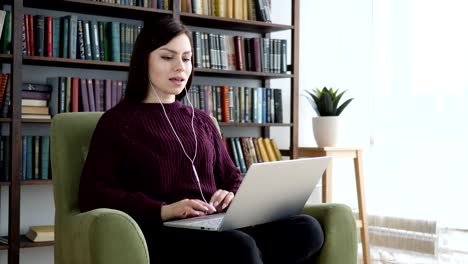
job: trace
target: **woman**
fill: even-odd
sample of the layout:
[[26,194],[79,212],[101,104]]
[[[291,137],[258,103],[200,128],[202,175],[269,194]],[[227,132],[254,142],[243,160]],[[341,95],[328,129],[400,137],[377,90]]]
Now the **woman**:
[[[240,173],[228,155],[218,131],[208,114],[180,103],[191,85],[194,70],[191,35],[185,26],[170,17],[146,23],[136,41],[131,61],[125,98],[115,107],[103,114],[95,129],[82,173],[79,194],[79,205],[81,212],[99,208],[113,208],[127,213],[139,224],[147,240],[151,263],[301,263],[319,250],[323,242],[323,232],[318,222],[313,217],[302,215],[258,226],[223,232],[213,232],[165,227],[161,223],[169,220],[206,215],[225,211],[231,202],[242,180]],[[179,252],[175,256],[170,252]]]

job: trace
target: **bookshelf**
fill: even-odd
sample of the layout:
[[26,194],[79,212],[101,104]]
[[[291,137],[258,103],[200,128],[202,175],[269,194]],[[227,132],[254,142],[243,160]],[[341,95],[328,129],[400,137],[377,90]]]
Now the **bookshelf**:
[[279,79],[287,79],[290,85],[283,91],[289,91],[288,109],[284,109],[289,115],[290,123],[255,123],[219,122],[221,129],[258,129],[263,137],[269,137],[271,127],[277,127],[289,129],[289,148],[280,150],[282,154],[291,158],[298,158],[298,152],[299,55],[299,1],[291,0],[291,25],[272,23],[202,15],[182,12],[179,0],[173,0],[171,10],[166,10],[122,5],[86,0],[54,0],[48,1],[26,0],[3,1],[4,5],[10,6],[12,13],[12,54],[0,54],[0,64],[10,65],[10,73],[9,84],[11,88],[11,116],[7,118],[0,118],[0,125],[7,127],[10,136],[11,148],[9,165],[10,181],[0,181],[0,187],[8,189],[8,244],[0,243],[0,251],[8,251],[8,264],[15,264],[20,263],[20,248],[53,246],[53,242],[39,243],[32,243],[20,233],[21,191],[23,186],[29,186],[52,185],[52,180],[21,180],[22,160],[22,132],[28,127],[37,125],[48,126],[51,120],[21,119],[21,89],[16,88],[21,86],[24,80],[23,72],[31,67],[57,67],[80,71],[94,70],[101,71],[114,71],[124,73],[129,69],[128,63],[118,62],[74,59],[54,57],[28,56],[22,54],[22,31],[23,15],[27,9],[35,9],[39,12],[66,12],[110,18],[121,18],[135,20],[140,20],[152,17],[172,16],[190,27],[218,30],[237,31],[269,38],[271,33],[286,31],[290,33],[290,41],[286,44],[291,48],[287,56],[291,59],[286,73],[217,70],[208,68],[196,68],[194,84],[198,78],[216,78],[243,82],[252,80],[260,83],[262,87],[270,87],[270,80]]

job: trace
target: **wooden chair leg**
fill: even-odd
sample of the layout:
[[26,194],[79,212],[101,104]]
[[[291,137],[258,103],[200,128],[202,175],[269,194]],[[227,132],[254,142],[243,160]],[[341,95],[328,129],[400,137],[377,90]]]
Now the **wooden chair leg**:
[[361,221],[362,225],[360,229],[362,247],[363,251],[363,260],[364,264],[370,264],[371,262],[369,241],[368,228],[367,216],[365,200],[364,182],[362,170],[362,155],[361,151],[356,151],[356,157],[354,158],[354,162],[356,181],[357,196],[358,200],[359,217]]
[[322,177],[322,202],[325,203],[331,203],[332,201],[332,176],[333,160],[331,159],[326,170],[325,171]]

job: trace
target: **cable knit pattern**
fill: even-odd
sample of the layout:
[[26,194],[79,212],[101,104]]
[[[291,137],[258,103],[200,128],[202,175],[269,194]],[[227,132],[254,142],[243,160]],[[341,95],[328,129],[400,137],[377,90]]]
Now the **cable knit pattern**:
[[[79,207],[82,212],[98,208],[110,208],[120,210],[132,216],[143,228],[148,224],[161,224],[160,206],[187,198],[202,199],[192,168],[190,160],[186,157],[165,116],[161,105],[150,103],[134,103],[124,101],[102,115],[95,129],[82,173],[79,192]],[[231,160],[215,125],[207,114],[195,108],[194,126],[198,142],[198,152],[194,163],[199,175],[204,196],[209,199],[217,189],[221,189],[236,192],[242,180],[240,173]],[[163,106],[188,155],[193,159],[195,146],[191,123],[192,108],[177,101]]]

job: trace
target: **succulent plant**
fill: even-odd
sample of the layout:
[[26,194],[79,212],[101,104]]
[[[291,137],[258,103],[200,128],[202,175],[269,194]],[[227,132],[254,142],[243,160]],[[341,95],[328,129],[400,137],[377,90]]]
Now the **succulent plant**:
[[341,113],[348,105],[353,99],[353,98],[347,100],[340,105],[339,106],[339,102],[342,96],[346,91],[339,93],[338,94],[339,90],[333,90],[333,88],[328,89],[329,88],[325,87],[321,89],[316,88],[311,91],[306,91],[307,95],[305,96],[311,105],[316,112],[318,116],[339,116]]

